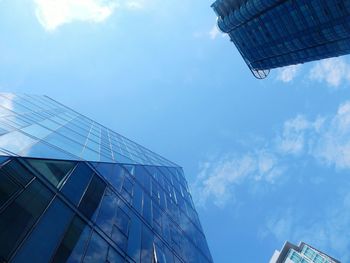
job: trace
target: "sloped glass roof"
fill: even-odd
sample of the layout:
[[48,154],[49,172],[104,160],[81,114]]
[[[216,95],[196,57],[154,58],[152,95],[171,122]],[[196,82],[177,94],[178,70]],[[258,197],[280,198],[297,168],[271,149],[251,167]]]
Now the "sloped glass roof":
[[94,161],[112,163],[123,163],[177,167],[174,163],[98,123],[82,115],[46,96],[6,93],[0,93],[0,155],[72,160],[77,160]]

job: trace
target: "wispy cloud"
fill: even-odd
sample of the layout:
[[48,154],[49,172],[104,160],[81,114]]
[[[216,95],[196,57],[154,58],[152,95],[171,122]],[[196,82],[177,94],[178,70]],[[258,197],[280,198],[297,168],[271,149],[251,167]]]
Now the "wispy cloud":
[[247,153],[227,155],[221,158],[211,159],[201,165],[199,174],[195,182],[192,187],[195,201],[201,206],[205,206],[207,202],[212,202],[217,205],[222,207],[234,198],[233,194],[235,187],[243,182],[255,183],[261,181],[268,183],[275,183],[281,176],[285,172],[289,169],[286,165],[285,158],[304,158],[309,157],[315,159],[319,164],[324,165],[338,169],[350,169],[350,100],[339,106],[337,112],[332,115],[326,116],[318,116],[311,121],[303,115],[298,115],[294,118],[286,120],[272,140],[265,140],[262,147],[257,147],[253,144],[254,150]]
[[217,26],[215,24],[209,32],[209,34],[210,38],[214,40],[215,39],[220,35],[222,34],[219,30]]
[[145,8],[152,0],[33,0],[35,4],[35,14],[40,24],[48,31],[53,31],[62,25],[78,21],[82,22],[101,23],[111,16],[116,9],[133,10],[139,10]]
[[280,153],[287,154],[295,154],[295,155],[303,153],[306,145],[310,143],[310,138],[316,134],[321,128],[323,124],[324,120],[323,118],[319,117],[312,121],[307,120],[305,116],[301,115],[297,115],[295,118],[285,121],[282,131],[276,136],[276,148]]
[[[334,57],[336,58],[331,58],[313,62],[309,64],[303,65],[302,64],[294,65],[289,66],[282,68],[276,70],[277,74],[276,79],[285,83],[291,82],[299,75],[306,76],[307,81],[316,81],[320,83],[324,83],[332,88],[338,88],[345,83],[350,83],[350,65],[347,61],[345,57]],[[307,66],[311,64],[311,68]]]
[[127,7],[131,9],[140,9],[144,8],[144,1],[127,1],[126,4]]
[[302,65],[290,65],[292,66],[283,67],[285,68],[278,69],[277,75],[277,79],[283,82],[290,82],[296,77],[300,70],[301,66]]
[[164,4],[159,0],[119,0],[119,1],[121,8],[132,10],[137,10],[150,9],[156,7],[158,7]]
[[336,167],[338,169],[350,169],[350,100],[338,106],[337,112],[335,114],[327,116],[319,116],[313,120],[308,120],[304,115],[299,115],[292,119],[288,120],[284,123],[282,131],[276,138],[277,150],[283,154],[298,154],[309,155],[324,164]]
[[201,206],[205,206],[210,199],[216,206],[223,207],[226,203],[234,198],[233,193],[235,187],[248,180],[257,181],[263,180],[270,183],[274,182],[275,178],[282,174],[283,169],[281,165],[277,163],[277,159],[271,154],[263,151],[256,153],[248,153],[242,156],[229,156],[211,161],[206,162],[201,164],[199,174],[196,181],[192,186],[193,194],[196,203]]
[[97,0],[34,0],[35,6],[35,13],[37,18],[40,23],[46,30],[51,31],[55,30],[58,26],[76,21],[92,22],[96,23],[101,22],[108,18],[112,14],[114,10],[117,6],[117,2],[114,0],[107,1]]
[[311,80],[315,80],[321,82],[326,82],[329,86],[334,87],[338,87],[345,81],[350,81],[350,65],[346,62],[344,58],[333,58],[322,60],[316,63],[312,69],[310,70],[309,77]]
[[350,100],[340,106],[336,114],[332,117],[328,119],[324,126],[319,138],[318,142],[313,150],[313,155],[330,165],[334,165],[338,169],[350,169]]

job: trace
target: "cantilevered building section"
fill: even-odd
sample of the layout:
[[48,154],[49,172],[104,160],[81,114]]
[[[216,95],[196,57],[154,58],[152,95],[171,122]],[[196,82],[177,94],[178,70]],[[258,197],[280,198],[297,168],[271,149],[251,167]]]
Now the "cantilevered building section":
[[286,242],[280,252],[276,250],[271,259],[269,263],[341,263],[341,262],[333,258],[325,253],[320,251],[313,247],[303,242],[302,242],[297,246],[289,242]]
[[16,95],[1,93],[0,98],[0,262],[32,262],[39,263],[84,262],[174,263],[187,262],[212,263],[212,259],[181,167],[170,161],[88,118],[45,96]]
[[348,54],[350,53],[350,1],[346,0],[244,0],[218,0],[211,5],[218,17],[218,26],[220,30],[228,34],[250,69],[257,78],[265,78],[270,69],[295,64]]

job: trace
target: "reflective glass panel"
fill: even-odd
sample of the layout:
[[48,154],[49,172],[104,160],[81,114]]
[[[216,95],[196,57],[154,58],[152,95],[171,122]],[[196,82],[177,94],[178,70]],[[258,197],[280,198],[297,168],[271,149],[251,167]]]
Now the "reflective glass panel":
[[28,184],[30,180],[34,179],[33,178],[33,175],[26,169],[24,167],[18,160],[14,159],[12,160],[0,169],[9,175],[21,184],[24,185]]
[[44,138],[49,135],[52,131],[49,130],[37,124],[34,124],[24,128],[23,131],[28,134],[37,138],[40,139]]
[[99,236],[95,231],[92,235],[87,251],[83,260],[84,263],[88,263],[105,262],[107,257],[108,244],[107,243],[104,239]]
[[22,133],[18,131],[14,131],[1,136],[0,137],[0,147],[5,149],[15,154],[16,154],[20,152],[29,146],[39,141]]
[[53,195],[47,188],[36,180],[35,179],[21,195],[0,214],[0,261],[5,261],[9,259],[10,254],[22,240],[44,210],[48,204]]
[[78,164],[65,183],[62,189],[62,193],[71,201],[76,205],[78,204],[91,178],[93,171],[84,163],[82,162],[78,163]]
[[65,234],[61,243],[58,247],[53,258],[52,259],[52,263],[77,263],[81,262],[81,259],[91,232],[90,228],[86,226],[86,224],[77,216],[75,216]]
[[0,170],[0,209],[4,203],[5,204],[20,188],[19,185],[14,182],[4,173]]
[[79,209],[87,218],[91,219],[97,208],[102,198],[106,185],[104,181],[96,175],[94,175],[87,189],[79,206]]
[[103,198],[99,212],[99,214],[97,218],[96,223],[108,236],[110,236],[112,231],[112,227],[115,220],[115,217],[117,205],[117,198],[114,193],[107,189]]
[[30,146],[19,153],[19,155],[27,157],[36,158],[45,158],[46,156],[50,156],[50,158],[57,159],[67,160],[76,159],[75,157],[59,148],[49,144],[42,141]]
[[109,247],[108,251],[107,262],[110,263],[123,263],[124,261],[123,257],[111,247]]
[[141,247],[142,245],[141,256],[141,262],[144,263],[148,263],[153,261],[153,233],[144,225],[142,228],[142,242]]
[[17,253],[13,261],[12,262],[20,263],[21,262],[26,263],[30,257],[30,262],[40,263],[44,263],[49,262],[55,249],[59,242],[61,237],[70,221],[73,216],[73,211],[65,205],[57,198],[56,198],[45,213],[36,226],[31,234],[27,239],[24,244]]
[[59,185],[67,174],[72,170],[76,163],[75,162],[67,161],[44,160],[32,159],[28,159],[27,162],[37,171],[50,182],[55,186],[58,187]]

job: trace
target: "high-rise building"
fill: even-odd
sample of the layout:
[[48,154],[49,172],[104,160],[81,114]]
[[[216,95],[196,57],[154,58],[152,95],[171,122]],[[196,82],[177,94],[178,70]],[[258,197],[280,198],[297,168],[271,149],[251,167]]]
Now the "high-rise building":
[[174,263],[187,262],[212,263],[212,258],[181,167],[115,132],[45,96],[37,96],[0,93],[0,262],[85,262]]
[[218,17],[218,26],[220,30],[228,34],[231,40],[235,45],[250,69],[257,78],[262,78],[266,77],[270,69],[279,67],[348,54],[350,53],[350,1],[346,0],[263,0],[217,0],[211,5]]
[[275,251],[269,263],[339,263],[341,262],[309,245],[303,242],[302,242],[297,246],[289,242],[286,242],[281,250],[282,251]]

